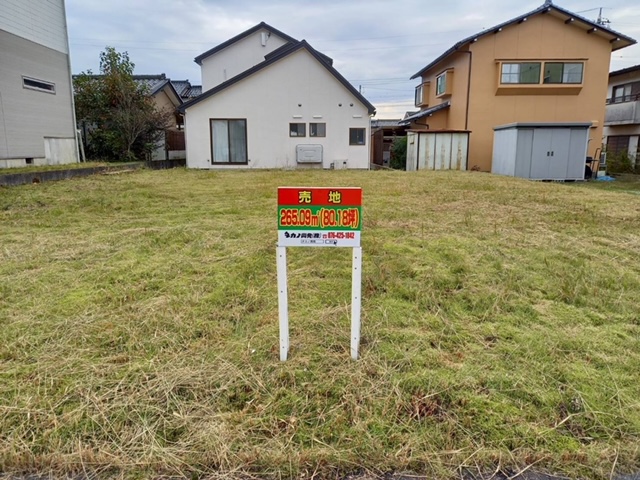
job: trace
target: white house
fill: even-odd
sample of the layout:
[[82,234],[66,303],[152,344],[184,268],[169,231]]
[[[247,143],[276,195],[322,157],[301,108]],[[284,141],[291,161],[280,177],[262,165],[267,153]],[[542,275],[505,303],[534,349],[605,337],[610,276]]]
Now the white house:
[[64,0],[2,0],[0,10],[0,167],[18,167],[28,165],[77,163],[78,158],[66,19]]
[[180,109],[185,115],[187,166],[191,168],[294,168],[299,167],[368,169],[369,165],[370,117],[376,110],[332,65],[332,60],[314,49],[305,41],[298,41],[264,23],[261,23],[195,58],[202,69],[203,94],[183,104]]

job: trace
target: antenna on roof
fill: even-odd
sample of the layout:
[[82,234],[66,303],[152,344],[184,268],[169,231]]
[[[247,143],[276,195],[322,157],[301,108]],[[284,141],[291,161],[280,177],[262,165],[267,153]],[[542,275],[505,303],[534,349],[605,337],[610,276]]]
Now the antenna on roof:
[[603,7],[600,7],[599,10],[599,15],[597,20],[596,21],[597,24],[603,26],[608,26],[611,22],[609,19],[602,17],[602,13]]

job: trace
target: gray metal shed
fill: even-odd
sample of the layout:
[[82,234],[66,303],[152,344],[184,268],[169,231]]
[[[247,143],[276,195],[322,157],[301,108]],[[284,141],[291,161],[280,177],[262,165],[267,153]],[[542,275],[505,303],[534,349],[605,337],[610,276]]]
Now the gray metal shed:
[[591,123],[514,123],[495,127],[492,168],[492,173],[537,180],[585,180],[585,166]]

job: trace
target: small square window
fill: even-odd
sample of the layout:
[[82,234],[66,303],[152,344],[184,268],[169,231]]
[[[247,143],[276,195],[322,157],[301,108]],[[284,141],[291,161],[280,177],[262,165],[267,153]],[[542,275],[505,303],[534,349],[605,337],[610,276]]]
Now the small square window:
[[306,135],[306,124],[304,123],[290,123],[290,137],[305,137]]
[[349,128],[349,145],[365,145],[365,141],[366,129],[364,128]]
[[310,137],[326,137],[326,123],[310,123]]

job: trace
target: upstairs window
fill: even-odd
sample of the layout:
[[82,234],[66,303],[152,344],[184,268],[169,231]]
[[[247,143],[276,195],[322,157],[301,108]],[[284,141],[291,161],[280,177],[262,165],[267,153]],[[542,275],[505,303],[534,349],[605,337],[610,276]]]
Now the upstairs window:
[[45,81],[27,77],[22,77],[23,83],[23,87],[29,89],[41,91],[43,92],[55,94],[56,90],[55,89],[55,84],[50,82]]
[[583,71],[584,67],[583,63],[546,62],[544,72],[544,84],[581,84],[583,79]]
[[415,101],[414,103],[416,107],[422,106],[423,102],[423,85],[421,84],[415,88]]
[[436,78],[436,95],[439,96],[444,94],[447,90],[447,77],[446,73],[444,73]]
[[530,63],[502,63],[501,80],[502,84],[540,84],[541,62],[532,62]]
[[632,85],[630,84],[623,85],[614,87],[613,92],[613,103],[620,103],[628,101],[632,94]]

